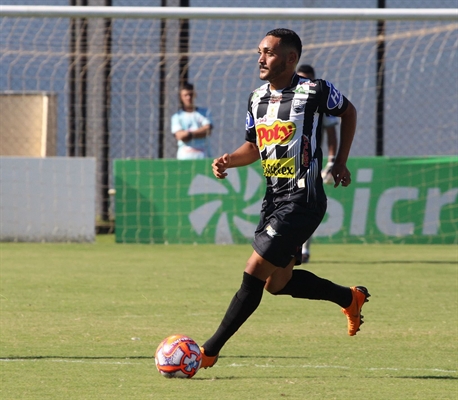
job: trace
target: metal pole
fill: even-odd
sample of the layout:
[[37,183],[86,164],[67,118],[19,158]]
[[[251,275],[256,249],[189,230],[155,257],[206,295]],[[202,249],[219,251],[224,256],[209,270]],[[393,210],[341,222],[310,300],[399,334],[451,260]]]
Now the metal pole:
[[[67,141],[67,152],[68,156],[73,157],[76,155],[75,149],[76,129],[77,129],[76,122],[76,113],[75,109],[76,105],[76,45],[77,35],[76,30],[77,18],[70,18],[70,36],[69,79],[69,103],[68,107],[69,117],[69,131]],[[76,0],[70,0],[70,6],[76,6]]]
[[[164,158],[165,136],[164,132],[165,128],[165,101],[166,79],[166,49],[167,35],[166,20],[161,18],[160,31],[160,38],[159,83],[159,114],[158,141],[158,158]],[[161,7],[167,7],[167,0],[161,0]]]
[[[190,25],[189,23],[189,19],[180,19],[179,44],[179,81],[180,85],[183,83],[188,81],[189,63],[189,59],[188,55],[189,49],[189,29]],[[189,0],[180,0],[180,7],[189,7]]]
[[[377,41],[376,74],[377,78],[376,93],[376,156],[384,156],[384,91],[385,69],[385,28],[386,20],[377,20]],[[378,8],[385,8],[385,0],[378,0]]]
[[[104,20],[104,58],[105,56],[103,79],[103,126],[102,141],[101,158],[102,156],[101,165],[101,192],[102,204],[101,217],[103,221],[109,221],[110,197],[108,193],[109,185],[110,147],[110,117],[111,95],[111,62],[112,40],[112,21],[109,17]],[[112,6],[112,0],[105,0],[105,6],[110,7]]]
[[[81,61],[80,68],[81,90],[81,112],[80,119],[79,144],[79,156],[86,157],[87,139],[87,80],[88,70],[87,72],[88,64],[87,56],[88,50],[88,21],[86,18],[82,18],[80,22],[80,28],[81,36],[80,45]],[[82,0],[82,6],[88,6],[88,0]]]

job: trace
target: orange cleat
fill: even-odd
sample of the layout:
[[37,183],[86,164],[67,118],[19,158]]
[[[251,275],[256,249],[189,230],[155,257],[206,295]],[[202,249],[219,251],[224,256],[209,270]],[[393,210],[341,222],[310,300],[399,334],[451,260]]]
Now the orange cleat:
[[364,323],[363,318],[361,314],[362,307],[366,301],[367,303],[370,296],[368,289],[362,286],[350,287],[352,294],[352,302],[350,306],[346,308],[342,308],[342,312],[347,316],[348,322],[348,334],[353,337],[360,329],[360,325]]
[[203,347],[200,347],[200,349],[202,356],[202,360],[200,368],[206,368],[213,367],[216,362],[217,362],[219,355],[218,353],[216,356],[211,357],[206,355]]

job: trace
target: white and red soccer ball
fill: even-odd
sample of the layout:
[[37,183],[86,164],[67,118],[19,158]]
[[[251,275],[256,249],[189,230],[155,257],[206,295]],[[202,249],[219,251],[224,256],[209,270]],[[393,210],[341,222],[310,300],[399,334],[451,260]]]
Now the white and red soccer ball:
[[200,368],[202,360],[202,355],[199,347],[194,340],[184,335],[177,334],[165,338],[159,345],[155,354],[155,362],[158,370],[165,378],[192,378]]

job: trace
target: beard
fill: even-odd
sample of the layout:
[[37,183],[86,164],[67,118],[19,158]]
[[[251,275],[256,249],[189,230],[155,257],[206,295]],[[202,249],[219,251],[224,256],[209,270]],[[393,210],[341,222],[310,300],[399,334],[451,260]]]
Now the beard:
[[266,70],[267,69],[260,69],[260,79],[270,81],[283,74],[286,69],[286,60],[283,60],[281,63]]

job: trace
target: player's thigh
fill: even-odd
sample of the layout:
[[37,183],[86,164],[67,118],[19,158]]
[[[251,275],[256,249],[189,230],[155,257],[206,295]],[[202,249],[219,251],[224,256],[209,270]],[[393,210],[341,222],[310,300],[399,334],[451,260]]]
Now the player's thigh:
[[278,268],[266,260],[255,251],[253,251],[252,254],[248,260],[246,265],[245,272],[261,280],[266,281]]
[[255,233],[255,237],[253,243],[254,250],[263,258],[278,267],[287,268],[295,256],[298,248],[311,236],[323,219],[326,208],[326,204],[317,204],[303,205],[290,202],[284,202],[271,208],[270,212],[262,214],[261,221]]

